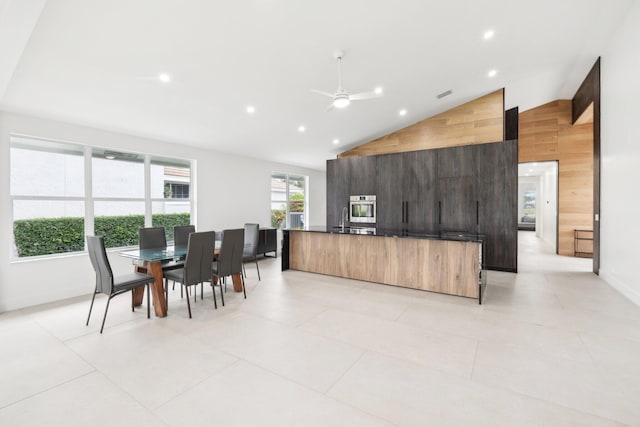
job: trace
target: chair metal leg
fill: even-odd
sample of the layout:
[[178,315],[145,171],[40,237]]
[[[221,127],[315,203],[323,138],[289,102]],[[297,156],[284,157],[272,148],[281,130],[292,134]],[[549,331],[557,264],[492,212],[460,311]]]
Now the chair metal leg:
[[90,306],[89,314],[88,315],[86,325],[87,327],[90,319],[90,317],[91,313],[97,291],[97,287],[94,291],[92,299]]
[[131,308],[133,313],[135,310],[134,303],[135,305],[134,297],[135,299],[134,293],[134,289],[132,289],[131,292]]
[[261,280],[260,275],[260,273],[258,263],[257,257],[254,258],[256,265],[257,272],[259,280],[259,281]]
[[243,279],[241,275],[241,281],[244,295],[244,299],[246,299],[246,290],[245,286],[244,277]]
[[148,282],[146,286],[147,296],[147,317],[149,320],[150,316],[150,288]]
[[221,295],[222,305],[225,306],[224,298],[224,294],[221,281],[222,279],[223,278],[219,278],[219,282],[221,291]]
[[242,265],[242,269],[244,277],[247,277],[246,272],[245,265],[243,261]]
[[104,315],[100,331],[101,335],[103,333],[104,325],[105,323],[108,310],[110,301],[112,297],[112,295],[109,295],[108,300],[106,306]]
[[[187,301],[188,307],[189,318],[192,318],[190,304],[189,296],[188,295],[188,291],[187,294],[187,299],[186,297]],[[181,283],[181,287],[186,285],[182,284]]]
[[214,303],[214,308],[217,309],[217,303],[215,289],[215,285],[213,283],[213,279],[212,281],[212,288]]
[[201,284],[201,302],[203,299],[203,282],[199,283]]

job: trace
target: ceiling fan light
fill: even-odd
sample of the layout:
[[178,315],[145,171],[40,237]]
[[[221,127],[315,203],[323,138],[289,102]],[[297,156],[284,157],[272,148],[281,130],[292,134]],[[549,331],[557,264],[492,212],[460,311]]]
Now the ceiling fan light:
[[350,100],[349,99],[345,97],[340,97],[342,98],[338,98],[334,99],[333,104],[334,107],[337,108],[341,109],[346,107],[350,104]]

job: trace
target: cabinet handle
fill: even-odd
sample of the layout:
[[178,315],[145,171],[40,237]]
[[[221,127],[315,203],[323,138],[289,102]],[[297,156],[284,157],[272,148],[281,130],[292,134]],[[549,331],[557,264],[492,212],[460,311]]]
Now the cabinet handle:
[[404,225],[405,219],[405,203],[406,202],[402,201],[402,214],[401,223],[403,223]]
[[438,217],[439,225],[441,225],[441,201],[439,201],[438,204]]
[[479,201],[477,201],[476,204],[476,224],[479,225]]
[[406,203],[405,214],[405,221],[408,225],[409,220],[408,213],[409,212],[408,209],[408,201],[404,202]]

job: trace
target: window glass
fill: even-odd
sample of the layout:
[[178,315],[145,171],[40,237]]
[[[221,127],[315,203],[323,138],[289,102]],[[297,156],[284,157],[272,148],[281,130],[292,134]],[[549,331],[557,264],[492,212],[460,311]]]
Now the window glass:
[[151,199],[190,199],[190,162],[158,157],[152,157],[150,174],[151,184]]
[[180,225],[187,225],[191,224],[190,211],[190,202],[181,200],[169,200],[165,201],[152,201],[152,226],[157,227],[165,227],[165,230],[168,242],[173,241],[173,227]]
[[83,251],[85,230],[84,221],[84,201],[52,200],[38,199],[40,200],[13,200],[13,242],[11,250],[13,257],[25,257]]
[[93,197],[100,198],[145,198],[144,181],[144,156],[136,154],[127,153],[94,149],[92,161],[92,185]]
[[280,173],[272,173],[271,180],[271,226],[279,228],[303,228],[305,224],[306,198],[305,193],[307,177],[298,175],[292,175]]
[[[103,236],[107,248],[138,245],[138,229],[146,225],[166,226],[168,236],[172,239],[173,225],[190,225],[192,200],[191,187],[191,161],[157,157],[143,154],[113,151],[92,147],[12,136],[10,152],[10,188],[13,226],[12,257],[38,256],[80,251],[84,250],[85,234]],[[146,163],[148,158],[150,194],[145,195]],[[85,189],[90,187],[92,195],[85,194]],[[151,206],[151,213],[145,210]]]
[[82,150],[74,147],[70,147],[57,144],[52,147],[52,151],[44,151],[39,144],[30,147],[24,143],[13,145],[10,151],[11,160],[10,175],[10,189],[11,195],[30,196],[54,196],[58,197],[71,196],[83,197],[84,193],[84,160]]
[[144,227],[145,221],[145,205],[144,201],[94,201],[94,235],[104,237],[105,247],[110,248],[130,246],[138,244],[138,229]]

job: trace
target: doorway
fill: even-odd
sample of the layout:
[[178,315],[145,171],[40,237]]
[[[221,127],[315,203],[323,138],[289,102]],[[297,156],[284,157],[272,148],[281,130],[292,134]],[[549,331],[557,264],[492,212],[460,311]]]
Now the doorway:
[[558,161],[547,161],[545,162],[538,162],[520,163],[518,167],[518,230],[531,232],[558,255]]

